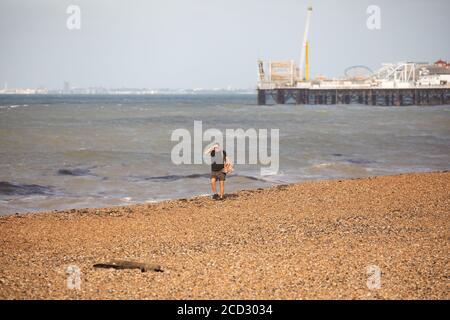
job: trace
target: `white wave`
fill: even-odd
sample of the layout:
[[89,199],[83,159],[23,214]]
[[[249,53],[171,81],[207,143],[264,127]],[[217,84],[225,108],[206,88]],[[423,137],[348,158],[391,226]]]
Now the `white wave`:
[[320,168],[334,166],[338,163],[332,162],[330,163],[320,163],[312,166],[312,168]]
[[266,168],[262,167],[260,170],[260,174],[262,177],[271,176],[279,176],[280,174],[280,172],[272,169],[270,168]]
[[12,109],[15,108],[23,107],[27,107],[30,105],[26,104],[22,104],[24,105],[11,105],[8,107],[7,105],[7,107]]

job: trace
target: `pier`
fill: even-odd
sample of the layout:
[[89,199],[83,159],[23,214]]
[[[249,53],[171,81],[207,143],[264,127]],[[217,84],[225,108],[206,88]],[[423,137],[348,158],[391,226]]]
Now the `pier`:
[[450,104],[450,87],[446,87],[394,88],[346,88],[289,88],[257,89],[257,105],[278,104],[316,105],[320,104],[327,105],[352,104],[359,104],[375,106],[397,106],[416,105],[420,106],[429,105],[443,105]]
[[317,75],[314,79],[310,79],[309,46],[309,28],[312,11],[312,7],[308,7],[307,12],[299,65],[293,60],[257,60],[257,105],[276,104],[332,105],[353,104],[358,104],[376,106],[435,105],[443,105],[450,104],[450,61],[439,60],[433,63],[423,62],[406,61],[395,63],[383,63],[380,69],[374,72],[368,66],[358,65],[348,67],[344,70],[345,75],[337,78],[328,78],[322,75]]

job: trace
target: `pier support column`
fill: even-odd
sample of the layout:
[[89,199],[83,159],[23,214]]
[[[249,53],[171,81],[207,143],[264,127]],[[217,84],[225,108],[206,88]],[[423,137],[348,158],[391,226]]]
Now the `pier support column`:
[[345,92],[344,99],[344,103],[346,104],[350,104],[351,100],[351,96],[350,92],[346,91],[348,92]]
[[394,94],[395,94],[394,100],[395,102],[395,106],[400,106],[400,93],[398,89]]
[[358,103],[361,104],[365,103],[364,102],[364,92],[362,91],[358,91],[360,92],[357,92],[358,99]]
[[298,106],[299,105],[303,103],[302,95],[302,92],[300,90],[296,90],[294,94],[295,96],[295,102]]
[[284,104],[285,100],[285,94],[284,90],[282,90],[278,89],[277,91],[276,89],[276,103],[279,104]]
[[266,94],[265,90],[258,89],[257,92],[257,104],[260,105],[265,105],[266,103]]
[[319,92],[318,95],[318,101],[316,102],[319,102],[315,104],[325,104],[323,103],[324,97],[324,96],[322,92]]

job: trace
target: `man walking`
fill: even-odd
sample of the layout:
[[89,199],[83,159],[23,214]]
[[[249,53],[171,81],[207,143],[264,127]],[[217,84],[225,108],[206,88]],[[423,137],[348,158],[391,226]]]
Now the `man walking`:
[[[210,154],[211,158],[211,186],[213,194],[212,199],[217,200],[224,200],[224,186],[227,169],[225,168],[227,159],[225,150],[222,151],[219,144],[215,144],[208,148],[205,152],[205,154]],[[219,179],[220,187],[220,192],[221,193],[217,194],[216,183]]]

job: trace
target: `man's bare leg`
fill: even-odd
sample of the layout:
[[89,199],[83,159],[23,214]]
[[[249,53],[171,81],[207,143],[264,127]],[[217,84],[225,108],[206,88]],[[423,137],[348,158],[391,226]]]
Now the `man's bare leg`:
[[211,179],[211,186],[213,194],[216,194],[216,179],[217,178],[213,177]]
[[222,180],[220,180],[220,198],[223,198],[224,196],[224,181]]

